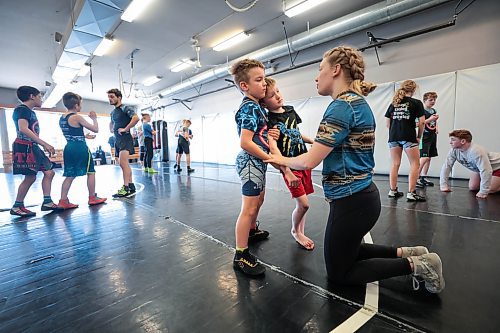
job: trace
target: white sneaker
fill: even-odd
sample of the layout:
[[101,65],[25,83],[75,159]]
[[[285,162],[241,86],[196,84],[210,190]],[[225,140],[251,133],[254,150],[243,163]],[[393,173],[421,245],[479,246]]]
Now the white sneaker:
[[445,287],[445,282],[442,270],[442,263],[440,257],[435,253],[431,253],[418,256],[413,256],[409,258],[413,261],[414,269],[413,286],[416,291],[419,286],[417,277],[421,277],[425,282],[425,288],[431,293],[440,293]]
[[428,254],[429,252],[427,248],[423,246],[417,246],[413,247],[401,247],[402,251],[402,258],[405,258],[413,256],[419,256],[424,254]]
[[404,194],[403,192],[399,192],[397,186],[395,190],[390,189],[389,194],[388,192],[388,197],[391,198],[397,198],[403,196]]
[[414,202],[425,202],[426,200],[427,199],[423,196],[418,195],[416,192],[408,192],[407,195],[407,201]]

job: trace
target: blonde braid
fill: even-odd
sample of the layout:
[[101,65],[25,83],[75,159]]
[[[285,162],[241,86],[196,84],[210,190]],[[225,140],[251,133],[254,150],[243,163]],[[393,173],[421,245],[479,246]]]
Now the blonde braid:
[[360,52],[353,48],[348,46],[340,46],[327,51],[324,56],[331,66],[339,64],[344,70],[346,78],[349,82],[349,89],[361,95],[366,96],[376,88],[376,85],[372,83],[364,81],[364,74],[365,66],[363,58],[360,53]]
[[398,105],[408,92],[409,93],[414,93],[417,87],[417,83],[411,80],[405,80],[400,86],[400,88],[396,91],[392,101],[392,105],[394,106]]

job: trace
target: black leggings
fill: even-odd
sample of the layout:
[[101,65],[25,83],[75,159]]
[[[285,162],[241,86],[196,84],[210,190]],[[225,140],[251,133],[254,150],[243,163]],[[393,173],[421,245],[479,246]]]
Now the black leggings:
[[379,191],[373,182],[369,187],[350,196],[330,202],[330,211],[325,234],[324,253],[328,277],[333,283],[353,285],[363,284],[396,276],[407,275],[412,272],[411,267],[407,259],[397,258],[397,248],[371,244],[362,244],[362,239],[374,226],[380,214],[381,207]]
[[145,168],[150,168],[152,167],[153,149],[153,142],[152,138],[146,137],[145,136],[144,142],[145,146],[145,150],[144,165]]

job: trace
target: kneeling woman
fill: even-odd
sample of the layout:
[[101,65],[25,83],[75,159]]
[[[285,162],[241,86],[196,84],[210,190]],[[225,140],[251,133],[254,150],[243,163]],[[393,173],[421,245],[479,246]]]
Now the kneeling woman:
[[64,149],[63,160],[64,158],[64,171],[63,176],[66,177],[62,185],[61,194],[61,198],[58,204],[59,208],[68,209],[77,208],[78,204],[73,204],[69,202],[68,195],[69,190],[75,177],[87,175],[87,185],[89,193],[88,204],[93,205],[104,203],[107,199],[97,197],[95,190],[95,175],[94,162],[90,151],[86,143],[83,128],[86,128],[94,133],[98,133],[98,125],[96,113],[91,111],[89,116],[92,120],[92,125],[88,122],[80,115],[82,98],[79,95],[69,92],[63,95],[63,103],[68,111],[62,115],[59,121],[59,124],[67,143]]
[[277,153],[268,162],[275,163],[299,170],[311,169],[323,162],[323,185],[326,198],[330,203],[330,211],[325,234],[324,251],[327,272],[330,280],[335,283],[357,285],[397,276],[413,274],[424,279],[426,288],[429,292],[438,293],[444,288],[445,284],[442,272],[442,264],[438,255],[430,252],[423,246],[398,248],[371,244],[362,244],[362,239],[374,226],[380,214],[381,208],[379,191],[372,181],[374,163],[375,121],[372,111],[363,97],[375,89],[375,85],[364,81],[364,62],[359,52],[349,47],[338,47],[324,53],[316,81],[319,94],[334,98],[324,113],[314,144],[308,152],[293,158],[284,158]]

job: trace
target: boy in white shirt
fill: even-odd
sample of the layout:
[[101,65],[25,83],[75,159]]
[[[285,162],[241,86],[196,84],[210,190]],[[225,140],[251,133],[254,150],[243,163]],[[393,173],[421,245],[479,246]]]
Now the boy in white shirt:
[[448,180],[450,173],[455,162],[457,161],[465,167],[473,172],[469,181],[469,189],[472,191],[478,191],[476,197],[485,199],[489,193],[490,194],[500,191],[500,153],[494,152],[487,152],[482,146],[472,143],[472,134],[467,130],[454,130],[449,133],[451,149],[442,168],[440,176],[440,189],[444,192],[452,192]]

